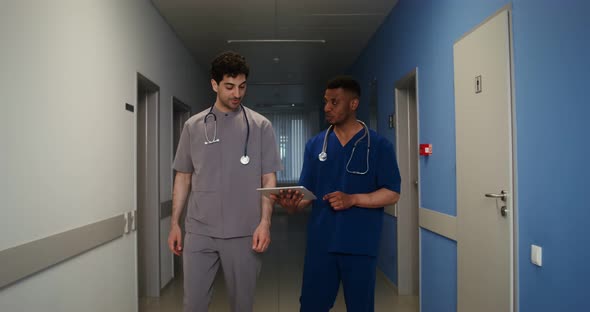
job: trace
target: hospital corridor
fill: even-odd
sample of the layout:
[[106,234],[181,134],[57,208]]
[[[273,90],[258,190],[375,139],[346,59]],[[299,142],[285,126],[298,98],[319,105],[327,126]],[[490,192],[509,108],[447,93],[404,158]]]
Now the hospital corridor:
[[0,0],[0,312],[165,312],[186,311],[257,312],[590,312],[590,252],[589,159],[590,0]]

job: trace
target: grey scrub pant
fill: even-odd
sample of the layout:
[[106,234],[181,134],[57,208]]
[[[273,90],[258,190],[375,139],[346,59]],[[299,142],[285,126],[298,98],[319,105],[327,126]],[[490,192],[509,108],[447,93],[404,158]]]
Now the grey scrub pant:
[[261,256],[252,249],[252,236],[224,239],[215,238],[186,232],[183,255],[184,283],[184,312],[206,312],[212,296],[213,283],[220,264],[222,268],[232,311],[237,312],[249,312],[253,311],[254,298],[257,278],[261,268]]

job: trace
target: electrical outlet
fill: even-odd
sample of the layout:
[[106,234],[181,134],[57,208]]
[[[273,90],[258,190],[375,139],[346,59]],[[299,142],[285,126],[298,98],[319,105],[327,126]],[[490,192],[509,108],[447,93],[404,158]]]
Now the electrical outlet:
[[532,263],[540,267],[542,266],[542,247],[535,245],[531,245],[531,259]]

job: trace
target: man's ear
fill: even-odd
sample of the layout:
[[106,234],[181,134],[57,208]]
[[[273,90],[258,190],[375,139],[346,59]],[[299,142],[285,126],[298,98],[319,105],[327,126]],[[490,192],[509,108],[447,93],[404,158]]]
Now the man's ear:
[[213,79],[211,79],[211,85],[213,90],[217,93],[218,91],[219,86],[215,80]]
[[354,112],[355,111],[358,109],[359,103],[359,99],[360,98],[356,97],[352,99],[351,104],[351,108]]

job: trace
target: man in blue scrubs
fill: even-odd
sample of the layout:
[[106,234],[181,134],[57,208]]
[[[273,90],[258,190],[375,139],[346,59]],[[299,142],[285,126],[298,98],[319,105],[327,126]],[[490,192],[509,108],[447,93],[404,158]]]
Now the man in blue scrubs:
[[299,212],[312,203],[312,209],[308,224],[307,243],[302,290],[300,300],[302,312],[327,312],[332,308],[341,282],[348,312],[374,312],[374,294],[378,248],[382,227],[383,207],[398,202],[401,180],[392,143],[372,130],[356,118],[361,90],[359,84],[352,77],[342,76],[329,81],[324,96],[324,106],[325,118],[331,126],[307,142],[300,183],[314,193],[318,199],[314,201],[303,200],[299,192],[284,192],[273,198],[289,212]]

